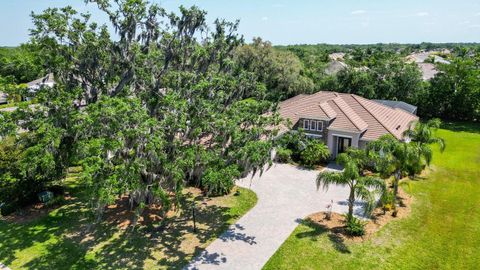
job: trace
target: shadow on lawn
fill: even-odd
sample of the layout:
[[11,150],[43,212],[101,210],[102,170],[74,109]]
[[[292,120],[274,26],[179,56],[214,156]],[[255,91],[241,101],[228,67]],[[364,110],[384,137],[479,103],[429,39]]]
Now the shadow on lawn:
[[342,237],[339,236],[333,232],[329,231],[326,227],[314,222],[309,219],[302,219],[296,221],[312,230],[296,234],[296,238],[309,238],[313,241],[317,241],[319,236],[326,234],[328,238],[332,244],[333,248],[341,253],[351,253],[348,247],[345,243]]
[[[167,221],[165,227],[139,226],[133,231],[131,227],[125,230],[119,229],[116,224],[111,224],[104,221],[92,227],[92,217],[86,209],[86,202],[75,198],[67,204],[44,217],[29,223],[21,224],[0,221],[0,261],[10,266],[17,257],[16,251],[22,251],[37,245],[43,245],[42,252],[33,251],[32,255],[33,259],[26,257],[27,263],[19,266],[31,269],[69,269],[73,268],[88,269],[98,268],[103,269],[144,269],[146,259],[154,266],[172,269],[179,269],[188,263],[194,254],[199,254],[203,251],[203,247],[212,239],[219,236],[228,226],[228,221],[236,217],[230,214],[228,208],[214,205],[202,206],[197,209],[197,233],[192,235],[191,209],[184,209],[183,214]],[[201,196],[194,196],[190,194],[188,201],[184,200],[184,205],[191,206],[191,200],[202,200]]]
[[84,212],[80,211],[83,204],[76,199],[72,199],[69,204],[53,211],[49,215],[28,223],[24,223],[20,224],[7,222],[0,222],[0,242],[2,247],[0,250],[0,261],[9,266],[16,258],[16,252],[30,248],[37,245],[45,245],[46,252],[42,255],[34,259],[21,266],[30,269],[64,269],[77,264],[78,260],[83,260],[83,256],[86,251],[81,249],[73,242],[62,236],[67,235],[77,228],[77,224],[85,220]]
[[480,133],[480,123],[464,122],[453,122],[445,121],[444,123],[443,121],[441,128],[457,132],[459,132]]

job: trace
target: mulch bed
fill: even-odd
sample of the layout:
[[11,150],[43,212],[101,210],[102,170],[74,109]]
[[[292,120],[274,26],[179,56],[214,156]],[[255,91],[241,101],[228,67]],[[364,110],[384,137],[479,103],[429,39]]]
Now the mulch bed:
[[[21,224],[30,222],[48,215],[52,211],[62,206],[62,204],[54,205],[49,206],[40,202],[38,202],[24,207],[7,216],[0,216],[0,220],[1,219],[5,221],[10,222]],[[72,198],[69,194],[64,195],[64,200],[67,201],[72,200]]]
[[344,226],[345,216],[337,213],[332,213],[330,221],[326,219],[326,212],[319,212],[308,216],[306,219],[326,229],[337,236],[342,238],[344,240],[355,242],[362,242],[372,237],[372,235],[384,226],[391,221],[401,219],[409,215],[414,198],[406,193],[400,188],[398,192],[398,196],[400,200],[400,205],[397,209],[397,214],[395,218],[393,215],[393,211],[387,211],[386,213],[380,208],[375,209],[372,215],[372,219],[368,220],[365,229],[365,235],[361,236],[351,236],[347,235]]

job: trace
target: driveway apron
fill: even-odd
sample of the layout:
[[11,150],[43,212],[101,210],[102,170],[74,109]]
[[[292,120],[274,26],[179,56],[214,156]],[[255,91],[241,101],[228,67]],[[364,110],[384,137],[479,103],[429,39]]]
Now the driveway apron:
[[333,212],[346,213],[347,209],[346,202],[348,191],[346,187],[332,186],[326,191],[321,189],[317,192],[315,182],[319,171],[302,169],[288,164],[275,164],[261,175],[249,176],[238,181],[236,185],[254,190],[258,197],[258,202],[256,206],[242,217],[192,261],[185,269],[240,269],[244,270],[251,269],[261,269],[268,260],[289,236],[303,218],[310,214],[321,211],[326,211],[329,204],[333,201]]

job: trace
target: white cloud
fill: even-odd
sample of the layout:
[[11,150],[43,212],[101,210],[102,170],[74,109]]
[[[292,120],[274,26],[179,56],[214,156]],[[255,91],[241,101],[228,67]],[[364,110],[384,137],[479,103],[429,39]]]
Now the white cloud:
[[480,12],[479,12],[474,15],[476,16],[480,16]]
[[364,10],[355,10],[350,13],[353,15],[357,15],[366,13],[366,11]]
[[465,21],[460,22],[457,24],[462,25],[467,25],[471,22],[467,20]]
[[260,19],[263,21],[268,21],[269,18],[265,16]]
[[281,3],[276,3],[272,5],[274,8],[281,8],[285,7],[285,4]]
[[474,25],[469,25],[469,28],[480,28],[480,24],[472,24]]
[[431,15],[427,12],[419,12],[417,13],[416,14],[416,15],[422,17],[428,16]]

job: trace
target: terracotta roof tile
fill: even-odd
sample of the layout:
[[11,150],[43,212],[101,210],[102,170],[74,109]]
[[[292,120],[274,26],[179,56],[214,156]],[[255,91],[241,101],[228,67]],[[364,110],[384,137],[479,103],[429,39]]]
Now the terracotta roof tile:
[[409,125],[412,121],[419,120],[416,116],[400,109],[394,109],[364,98],[355,95],[325,91],[321,91],[311,95],[304,95],[298,96],[280,103],[279,110],[281,117],[290,119],[294,125],[301,118],[312,118],[333,120],[328,128],[347,131],[358,133],[362,133],[361,139],[366,140],[374,140],[385,134],[390,133],[397,138],[401,140],[403,131],[407,129]]

